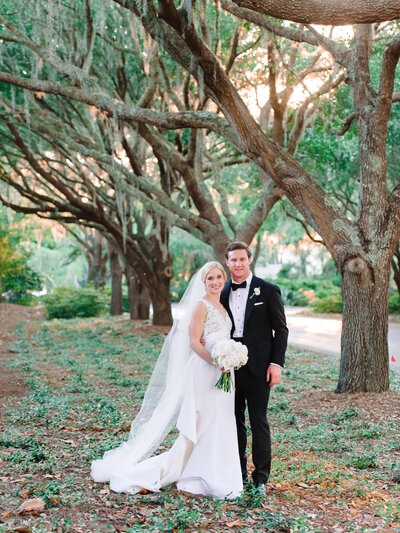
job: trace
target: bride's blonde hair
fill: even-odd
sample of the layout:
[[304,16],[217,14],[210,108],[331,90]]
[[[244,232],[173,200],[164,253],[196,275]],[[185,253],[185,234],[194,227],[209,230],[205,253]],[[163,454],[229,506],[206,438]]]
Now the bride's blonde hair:
[[202,268],[202,280],[204,283],[208,274],[213,268],[217,268],[221,271],[226,281],[227,277],[224,267],[220,263],[216,261],[212,261],[205,264]]

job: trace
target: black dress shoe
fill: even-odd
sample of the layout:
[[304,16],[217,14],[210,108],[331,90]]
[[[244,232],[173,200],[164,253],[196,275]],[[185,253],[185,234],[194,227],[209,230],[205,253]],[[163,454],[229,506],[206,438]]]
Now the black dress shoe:
[[258,493],[262,495],[266,495],[266,488],[264,483],[260,482],[255,482],[253,486],[254,486],[254,488]]

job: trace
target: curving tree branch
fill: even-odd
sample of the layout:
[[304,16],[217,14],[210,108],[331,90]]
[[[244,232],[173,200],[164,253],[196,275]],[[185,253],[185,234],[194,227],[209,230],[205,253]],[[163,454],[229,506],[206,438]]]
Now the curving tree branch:
[[289,2],[283,2],[280,0],[232,0],[240,7],[245,8],[279,19],[288,20],[294,22],[310,24],[333,25],[365,24],[400,19],[400,6],[398,0],[331,0],[327,3],[326,0],[293,0]]
[[237,138],[227,121],[214,113],[206,111],[163,112],[144,108],[130,106],[102,94],[90,93],[78,88],[69,86],[53,81],[34,80],[17,76],[0,71],[0,80],[7,83],[39,93],[58,95],[91,105],[97,109],[127,122],[138,122],[170,129],[193,128],[206,128],[216,132],[236,144]]

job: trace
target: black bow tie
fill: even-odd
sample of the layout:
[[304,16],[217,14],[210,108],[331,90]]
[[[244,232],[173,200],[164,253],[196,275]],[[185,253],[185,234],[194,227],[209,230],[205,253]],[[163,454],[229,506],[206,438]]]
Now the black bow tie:
[[241,289],[241,288],[245,289],[247,285],[247,282],[245,281],[241,282],[243,283],[237,284],[232,282],[231,287],[232,291],[236,291],[237,289]]

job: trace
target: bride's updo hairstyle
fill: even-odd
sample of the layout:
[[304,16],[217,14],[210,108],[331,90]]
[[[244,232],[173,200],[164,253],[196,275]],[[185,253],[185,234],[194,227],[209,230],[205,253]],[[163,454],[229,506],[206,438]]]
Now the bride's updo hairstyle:
[[215,268],[219,269],[222,273],[226,281],[227,277],[224,267],[220,263],[216,261],[206,263],[202,268],[201,270],[202,280],[204,284],[205,282],[208,274],[211,270]]

